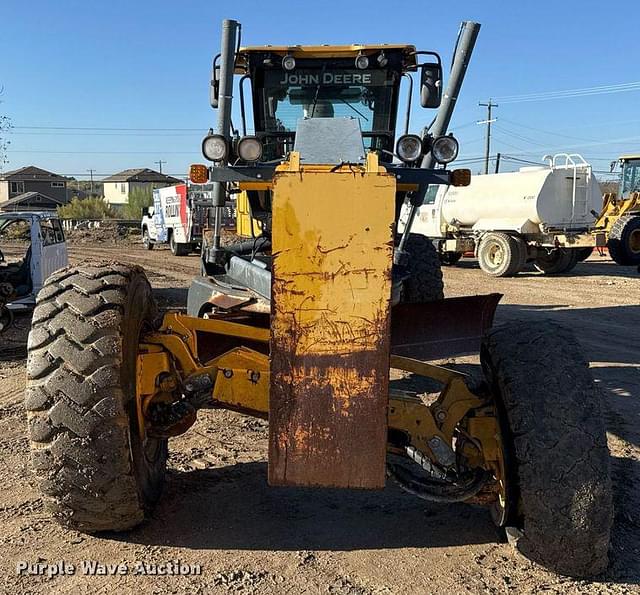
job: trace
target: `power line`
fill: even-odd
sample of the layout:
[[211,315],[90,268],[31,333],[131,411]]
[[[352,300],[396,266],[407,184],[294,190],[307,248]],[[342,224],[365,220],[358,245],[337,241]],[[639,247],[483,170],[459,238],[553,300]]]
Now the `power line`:
[[559,91],[551,91],[499,97],[497,100],[504,104],[570,98],[595,95],[634,91],[640,91],[640,81],[636,82],[626,83],[615,85],[607,85]]
[[501,121],[523,128],[545,134],[566,138],[573,140],[577,140],[591,142],[596,142],[595,139],[580,137],[573,136],[547,130],[545,130],[535,127],[525,125],[505,118],[501,118]]
[[150,128],[140,127],[136,128],[120,127],[80,127],[58,126],[13,126],[14,129],[19,130],[64,130],[87,131],[126,131],[137,132],[141,131],[170,132],[201,132],[205,129],[203,127],[197,128]]
[[[12,153],[39,154],[98,154],[96,155],[105,154],[123,155],[128,154],[140,154],[142,155],[157,154],[157,149],[148,151],[70,151],[48,150],[12,150],[9,151]],[[199,151],[163,151],[164,154],[185,155],[200,155]]]

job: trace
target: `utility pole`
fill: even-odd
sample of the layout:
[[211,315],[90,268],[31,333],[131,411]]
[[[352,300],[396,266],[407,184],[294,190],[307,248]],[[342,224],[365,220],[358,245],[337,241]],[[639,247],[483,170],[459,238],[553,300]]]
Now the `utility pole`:
[[160,159],[160,160],[153,162],[159,165],[159,173],[163,174],[162,173],[162,164],[167,162],[165,161],[164,161]]
[[501,154],[499,151],[496,156],[495,173],[499,173],[500,162],[501,158]]
[[491,123],[496,121],[496,118],[492,119],[492,108],[499,105],[492,103],[491,99],[486,103],[480,102],[478,106],[487,107],[487,119],[476,123],[481,124],[487,124],[486,137],[485,158],[485,162],[484,173],[487,174],[489,173],[490,140],[491,136]]
[[86,171],[90,172],[90,192],[92,196],[94,191],[93,172],[96,170],[92,169],[87,169]]

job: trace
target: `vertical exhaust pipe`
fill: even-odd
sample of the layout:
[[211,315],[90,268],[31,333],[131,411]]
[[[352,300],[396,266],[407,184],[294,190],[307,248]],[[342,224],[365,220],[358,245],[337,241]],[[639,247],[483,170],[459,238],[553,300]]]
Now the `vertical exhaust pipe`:
[[[446,134],[470,60],[481,25],[475,22],[464,21],[461,25],[455,48],[451,71],[446,90],[435,119],[428,131],[435,137]],[[416,192],[410,199],[410,209],[397,251],[398,257],[393,259],[398,263],[402,261],[402,254],[418,209],[423,203],[429,186],[425,185]],[[420,167],[428,169],[433,168],[436,163],[431,151],[423,157]]]
[[[217,122],[215,132],[225,137],[230,143],[231,118],[236,45],[240,25],[237,21],[228,19],[223,21],[222,28],[220,62],[220,78]],[[213,185],[212,205],[214,210],[214,229],[212,255],[206,258],[210,261],[216,259],[216,254],[220,249],[220,241],[223,210],[226,198],[225,188],[222,183],[218,182]]]

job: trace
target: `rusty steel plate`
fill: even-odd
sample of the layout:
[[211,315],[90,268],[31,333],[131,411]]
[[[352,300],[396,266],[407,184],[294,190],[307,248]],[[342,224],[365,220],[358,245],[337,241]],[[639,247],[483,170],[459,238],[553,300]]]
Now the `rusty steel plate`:
[[383,488],[385,483],[389,365],[389,327],[395,180],[377,168],[370,173],[346,167],[332,173],[328,167],[307,167],[302,171],[279,173],[274,182],[273,217],[273,262],[270,408],[269,413],[269,484],[274,485],[356,488]]

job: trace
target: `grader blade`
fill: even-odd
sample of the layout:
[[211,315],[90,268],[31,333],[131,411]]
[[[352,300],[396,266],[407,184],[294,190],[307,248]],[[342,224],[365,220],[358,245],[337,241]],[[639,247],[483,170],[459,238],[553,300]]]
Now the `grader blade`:
[[383,488],[385,483],[385,466],[389,369],[389,335],[395,180],[378,168],[377,160],[371,157],[366,168],[314,166],[278,174],[274,186],[273,213],[273,285],[272,293],[269,483],[273,485],[318,486],[350,488]]
[[492,294],[453,298],[428,303],[412,304],[398,304],[393,309],[391,319],[391,350],[393,354],[421,360],[434,360],[478,353],[483,335],[492,326],[496,308],[502,294]]

